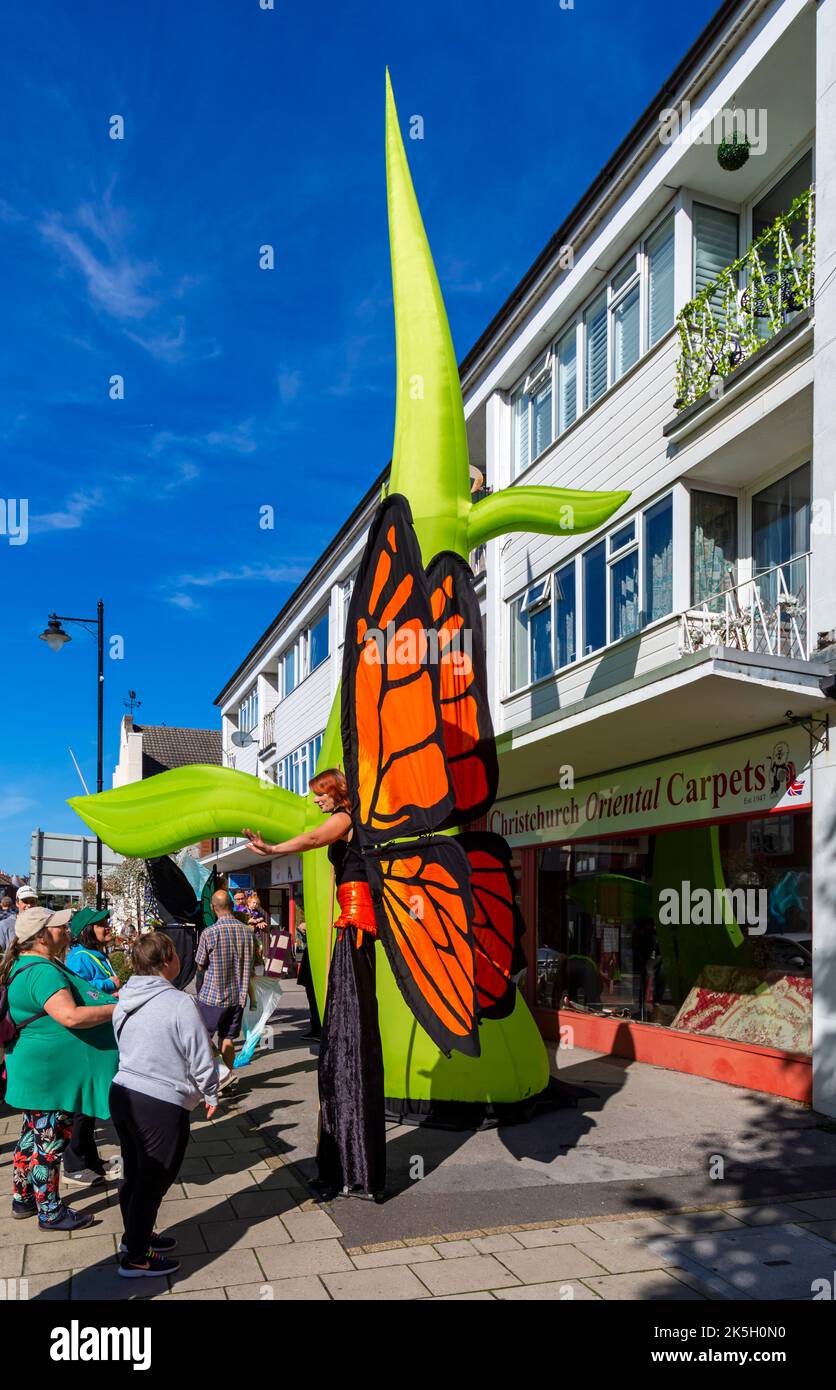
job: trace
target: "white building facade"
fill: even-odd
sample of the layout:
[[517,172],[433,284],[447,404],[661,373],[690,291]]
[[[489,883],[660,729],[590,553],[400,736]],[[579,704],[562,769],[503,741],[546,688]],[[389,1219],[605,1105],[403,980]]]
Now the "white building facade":
[[[492,541],[479,553],[491,702],[500,753],[500,797],[489,821],[514,846],[529,933],[527,995],[544,1035],[807,1100],[836,1115],[836,752],[828,747],[836,662],[836,420],[836,155],[836,0],[728,0],[461,364],[471,459],[493,490],[524,483],[590,490],[631,489],[630,501],[598,532],[557,536],[517,534]],[[226,762],[304,792],[338,682],[347,597],[380,487],[379,479],[307,579],[220,694]],[[254,864],[245,846],[224,844],[217,864],[274,890],[273,910],[295,912],[300,902],[299,863]],[[719,141],[734,131],[749,138],[750,155],[735,171],[721,166]],[[248,748],[233,745],[234,733],[254,735]]]

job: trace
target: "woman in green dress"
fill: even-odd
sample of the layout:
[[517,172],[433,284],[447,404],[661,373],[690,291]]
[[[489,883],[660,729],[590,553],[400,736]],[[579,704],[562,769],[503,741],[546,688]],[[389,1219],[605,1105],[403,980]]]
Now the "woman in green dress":
[[0,984],[7,985],[9,1014],[20,1033],[6,1055],[7,1083],[6,1104],[23,1112],[22,1130],[13,1159],[13,1218],[37,1215],[40,1228],[68,1232],[89,1225],[93,1215],[73,1211],[62,1202],[59,1192],[61,1157],[72,1132],[73,1115],[80,1113],[102,1119],[109,1119],[108,1092],[119,1061],[111,1020],[115,1005],[105,995],[59,964],[67,948],[70,912],[34,908],[18,915],[15,936],[0,965]]

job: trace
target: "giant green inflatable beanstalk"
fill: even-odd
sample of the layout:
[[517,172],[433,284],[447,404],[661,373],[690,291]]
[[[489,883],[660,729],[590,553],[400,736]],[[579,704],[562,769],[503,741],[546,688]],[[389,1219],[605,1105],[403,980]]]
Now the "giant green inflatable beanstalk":
[[[589,531],[603,524],[629,496],[629,492],[580,492],[540,486],[517,486],[471,502],[465,421],[459,375],[443,301],[413,188],[387,72],[386,151],[388,201],[397,355],[396,418],[390,489],[408,498],[424,564],[446,549],[466,558],[475,546],[512,530],[562,534]],[[89,827],[118,853],[151,858],[211,836],[241,836],[245,825],[255,826],[271,842],[287,839],[322,822],[311,796],[303,799],[249,775],[221,768],[192,767],[161,774],[146,782],[69,801]],[[544,1044],[521,993],[509,1018],[481,1023],[481,1057],[444,1056],[414,1020],[398,988],[381,945],[377,947],[377,989],[387,1096],[402,1101],[516,1102],[539,1092],[548,1084],[549,1070]],[[319,1003],[323,1008],[330,924],[333,919],[332,878],[325,850],[303,856],[305,913],[312,970]],[[342,765],[339,691],[327,723],[318,768]]]

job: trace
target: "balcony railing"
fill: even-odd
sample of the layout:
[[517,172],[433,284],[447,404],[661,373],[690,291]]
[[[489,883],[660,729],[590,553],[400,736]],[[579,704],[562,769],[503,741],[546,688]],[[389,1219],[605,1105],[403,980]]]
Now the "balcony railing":
[[260,743],[262,751],[274,745],[275,741],[275,720],[276,712],[275,708],[266,713],[262,718],[261,727],[261,736]]
[[796,198],[787,212],[781,216],[734,262],[686,306],[678,318],[682,350],[677,369],[677,409],[683,409],[700,398],[735,368],[755,353],[787,323],[793,315],[810,306],[813,298],[815,243],[814,216],[814,191],[812,187]]
[[809,657],[809,603],[810,557],[809,553],[775,567],[706,599],[681,615],[681,648],[683,652],[693,652],[709,646],[724,646],[754,653],[805,660]]

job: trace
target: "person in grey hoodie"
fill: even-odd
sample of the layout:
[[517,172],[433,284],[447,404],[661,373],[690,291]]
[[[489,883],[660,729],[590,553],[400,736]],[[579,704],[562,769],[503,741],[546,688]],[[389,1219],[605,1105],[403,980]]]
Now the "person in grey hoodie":
[[169,1254],[177,1243],[172,1237],[156,1234],[154,1228],[161,1201],[178,1174],[189,1138],[190,1112],[204,1099],[208,1118],[214,1114],[218,1097],[218,1069],[208,1034],[192,997],[178,991],[172,983],[181,966],[172,940],[160,931],[141,936],[131,948],[134,973],[122,987],[112,1021],[119,1050],[119,1066],[110,1089],[109,1106],[122,1150],[122,1176],[119,1197],[125,1228],[117,1273],[130,1278],[165,1275],[179,1269],[179,1262]]

